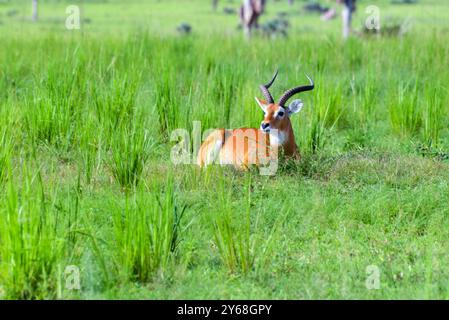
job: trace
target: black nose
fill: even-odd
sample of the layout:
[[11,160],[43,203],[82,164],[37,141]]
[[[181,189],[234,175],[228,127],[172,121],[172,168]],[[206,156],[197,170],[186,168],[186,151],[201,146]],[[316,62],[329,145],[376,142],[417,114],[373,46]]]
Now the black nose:
[[265,129],[269,126],[269,123],[262,123],[262,128]]

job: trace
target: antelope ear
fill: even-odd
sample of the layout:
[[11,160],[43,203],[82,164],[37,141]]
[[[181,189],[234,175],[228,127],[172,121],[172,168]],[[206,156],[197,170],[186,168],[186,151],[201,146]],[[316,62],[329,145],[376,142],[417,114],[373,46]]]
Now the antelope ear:
[[264,112],[265,113],[267,109],[268,105],[267,105],[265,100],[262,100],[256,97],[255,98],[256,101],[260,107]]
[[303,107],[303,103],[302,100],[298,99],[297,100],[293,100],[289,105],[287,109],[288,110],[288,114],[290,115],[294,113],[298,113],[302,108]]

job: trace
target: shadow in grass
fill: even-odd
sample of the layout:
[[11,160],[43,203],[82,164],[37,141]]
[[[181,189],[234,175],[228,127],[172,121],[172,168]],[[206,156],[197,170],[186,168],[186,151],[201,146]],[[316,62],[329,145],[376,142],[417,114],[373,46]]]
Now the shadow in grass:
[[438,148],[434,147],[430,144],[419,144],[416,148],[416,152],[420,155],[424,157],[434,159],[438,161],[449,161],[449,151],[441,148]]

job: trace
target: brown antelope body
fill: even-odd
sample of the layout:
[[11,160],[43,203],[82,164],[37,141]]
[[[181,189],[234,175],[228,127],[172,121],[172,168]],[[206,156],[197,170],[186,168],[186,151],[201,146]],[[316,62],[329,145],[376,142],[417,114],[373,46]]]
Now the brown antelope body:
[[301,86],[288,90],[283,95],[276,104],[269,91],[270,87],[276,79],[278,73],[277,72],[268,84],[259,86],[266,100],[255,98],[264,113],[264,118],[261,124],[260,128],[245,128],[228,130],[226,129],[219,129],[212,131],[201,146],[198,154],[197,163],[201,166],[205,166],[209,164],[216,163],[223,165],[230,164],[238,168],[247,168],[251,165],[260,165],[278,157],[278,151],[281,149],[286,157],[300,158],[300,154],[296,144],[293,130],[290,118],[291,115],[300,111],[303,105],[302,100],[294,100],[286,107],[287,101],[294,95],[300,92],[312,90],[315,87],[313,81],[308,77],[310,84],[305,86]]

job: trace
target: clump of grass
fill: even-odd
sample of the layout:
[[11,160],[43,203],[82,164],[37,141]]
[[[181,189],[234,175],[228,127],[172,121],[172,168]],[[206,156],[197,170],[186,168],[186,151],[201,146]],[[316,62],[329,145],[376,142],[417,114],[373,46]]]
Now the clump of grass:
[[2,129],[0,132],[0,184],[5,180],[7,173],[10,160],[10,158],[12,151],[13,142],[12,138],[8,135],[6,130]]
[[304,136],[305,138],[303,150],[313,154],[317,152],[322,149],[325,145],[327,141],[327,132],[333,129],[333,126],[329,127],[328,115],[330,104],[323,106],[318,106],[312,113],[311,117],[305,126],[306,131]]
[[0,200],[0,283],[4,284],[5,298],[16,299],[46,299],[55,297],[60,275],[57,269],[63,255],[64,239],[58,235],[58,216],[45,199],[42,182],[36,177],[31,177],[25,170],[22,184],[18,187],[15,181],[9,181],[5,195]]
[[347,134],[346,135],[345,140],[346,140],[343,146],[343,149],[347,151],[354,150],[362,150],[369,147],[370,146],[372,141],[372,137],[371,132],[367,130],[363,126],[360,128],[356,128],[352,130],[349,130]]
[[215,68],[210,76],[211,77],[216,80],[211,83],[211,85],[209,94],[211,98],[210,105],[218,109],[220,113],[219,117],[220,121],[220,126],[229,127],[231,118],[231,108],[235,105],[236,95],[236,88],[240,88],[242,86],[241,73],[242,73],[241,69],[234,70],[230,65],[220,65]]
[[127,74],[114,74],[109,84],[100,84],[91,88],[94,102],[94,108],[98,123],[105,128],[107,134],[112,136],[118,126],[123,126],[130,125],[135,118],[136,110],[135,104],[140,76],[140,74],[136,72],[133,76]]
[[135,193],[127,196],[124,205],[117,204],[113,210],[113,226],[115,241],[113,246],[116,257],[117,268],[126,278],[143,282],[149,281],[159,271],[163,273],[174,257],[181,237],[181,223],[186,207],[179,204],[175,192],[173,178],[168,177],[164,192],[159,190],[161,186],[156,185],[151,188],[145,187],[138,188]]
[[35,145],[42,143],[55,146],[59,149],[66,149],[70,143],[70,138],[73,133],[72,125],[77,122],[71,120],[70,113],[67,108],[63,106],[58,102],[54,103],[52,99],[44,98],[30,102],[30,109],[26,114],[26,127],[30,137]]
[[79,122],[80,98],[79,93],[76,89],[76,83],[74,75],[69,73],[60,75],[55,71],[49,71],[48,79],[36,84],[32,99],[26,98],[27,108],[25,114],[25,127],[32,142],[35,146],[39,144],[46,144],[54,147],[59,151],[65,152],[69,150],[73,143],[76,127]]
[[[351,83],[351,87],[354,98],[353,101],[353,108],[356,118],[357,123],[353,123],[358,127],[363,126],[365,130],[375,122],[375,117],[376,104],[378,99],[378,95],[379,91],[377,82],[375,77],[369,73],[363,81],[356,82],[354,79]],[[372,74],[375,74],[375,71],[372,71]]]
[[422,124],[422,118],[418,102],[418,83],[416,82],[414,86],[410,88],[410,85],[400,85],[395,96],[392,97],[392,102],[389,107],[390,120],[393,130],[402,136],[406,136],[414,134],[418,131]]
[[254,224],[251,207],[251,173],[248,173],[245,189],[244,202],[244,216],[240,217],[235,216],[232,204],[232,192],[224,185],[225,179],[219,177],[219,189],[217,193],[217,200],[214,204],[216,210],[210,213],[212,219],[214,240],[216,245],[222,262],[231,273],[248,273],[256,267],[258,260],[264,260],[263,256],[269,245],[269,238],[266,243],[261,243],[261,239],[256,237],[256,230],[258,230],[258,215]]
[[148,134],[143,126],[135,125],[131,128],[124,128],[115,132],[110,143],[112,153],[110,163],[113,175],[122,188],[127,188],[137,185],[141,177],[145,164],[148,159],[150,149],[152,145],[149,138]]
[[347,112],[345,113],[343,101],[341,92],[345,91],[341,84],[336,87],[319,86],[317,92],[317,97],[315,105],[315,112],[319,113],[319,117],[323,122],[324,126],[327,128],[331,128],[338,124],[343,122],[342,120],[344,119]]
[[437,94],[437,90],[427,90],[425,98],[427,99],[424,106],[423,119],[423,137],[425,141],[429,147],[438,146],[440,138],[441,125],[444,114],[443,113],[443,104],[440,97]]
[[[323,89],[319,89],[316,94],[316,99],[311,109],[307,114],[305,118],[306,122],[301,126],[303,131],[300,135],[299,139],[302,139],[301,144],[301,149],[308,153],[314,154],[324,147],[327,142],[327,134],[335,128],[341,120],[345,118],[345,112],[342,100],[337,93],[338,89],[332,92],[328,92]],[[321,87],[318,84],[317,87]]]
[[306,144],[306,150],[312,153],[315,153],[324,146],[325,140],[325,127],[321,116],[317,114],[312,118],[312,122],[309,124],[306,139],[307,139]]
[[179,100],[179,94],[173,86],[176,82],[173,75],[168,71],[163,72],[154,78],[155,93],[154,97],[155,97],[154,101],[159,119],[158,123],[159,123],[161,133],[164,137],[168,137],[169,133],[170,132],[178,127],[181,110],[181,104]]
[[232,208],[230,204],[229,194],[222,189],[219,193],[219,208],[215,214],[214,219],[214,239],[218,249],[223,264],[227,267],[230,272],[248,272],[253,268],[255,256],[254,255],[255,244],[250,233],[250,211],[248,206],[250,199],[249,193],[246,195],[247,205],[245,212],[245,217],[239,221],[240,228],[238,227],[234,217]]
[[94,174],[96,169],[101,165],[102,154],[103,148],[103,141],[104,135],[102,131],[98,132],[103,128],[97,128],[93,121],[87,121],[85,125],[80,132],[78,138],[79,142],[79,150],[81,154],[81,166],[83,170],[84,177],[87,184],[91,183]]

